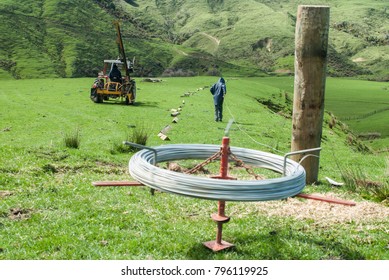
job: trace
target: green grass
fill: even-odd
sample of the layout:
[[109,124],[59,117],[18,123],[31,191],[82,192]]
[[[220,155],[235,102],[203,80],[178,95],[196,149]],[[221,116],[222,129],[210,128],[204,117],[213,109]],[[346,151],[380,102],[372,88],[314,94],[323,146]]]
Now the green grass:
[[[387,122],[389,115],[389,88],[387,83],[348,79],[331,78],[327,78],[326,83],[325,110],[334,114],[338,120],[345,122],[350,130],[357,135],[367,133],[379,133],[381,136],[381,140],[370,143],[367,140],[366,143],[379,150],[389,146],[389,129]],[[294,86],[294,77],[288,76],[289,77],[269,78],[262,78],[261,82],[289,93],[293,96]]]
[[[217,202],[157,192],[152,196],[147,187],[118,188],[99,188],[91,186],[93,181],[112,180],[130,180],[127,168],[132,153],[112,153],[112,146],[127,136],[125,132],[144,125],[149,133],[146,145],[153,146],[171,143],[195,143],[220,144],[228,118],[234,118],[236,122],[230,130],[231,145],[267,151],[282,155],[290,149],[291,120],[270,111],[253,99],[259,97],[273,98],[280,95],[280,88],[265,84],[270,82],[263,78],[226,78],[228,90],[224,111],[224,123],[213,122],[213,104],[208,87],[217,80],[213,77],[166,78],[160,83],[148,83],[137,80],[137,103],[131,107],[117,102],[96,104],[89,100],[89,89],[94,79],[55,79],[3,81],[0,93],[2,108],[0,112],[0,259],[182,259],[239,260],[264,259],[389,259],[386,231],[389,221],[382,217],[372,220],[319,224],[312,219],[301,219],[291,216],[270,216],[259,211],[259,203],[227,202],[226,213],[232,220],[224,226],[223,239],[237,245],[234,249],[215,254],[202,246],[202,242],[215,239],[215,223],[208,217],[217,210]],[[306,187],[304,192],[334,192],[338,195],[361,203],[372,198],[347,188],[334,189],[325,182],[325,175],[341,182],[341,171],[349,167],[362,170],[369,180],[382,182],[387,175],[387,161],[383,155],[361,154],[346,143],[346,136],[338,124],[334,129],[324,128],[321,157],[320,184]],[[63,144],[64,135],[78,127],[82,141],[78,149],[65,148]],[[156,134],[167,125],[172,127],[168,134],[170,141],[162,141]],[[177,124],[171,122],[170,109],[183,107]]]

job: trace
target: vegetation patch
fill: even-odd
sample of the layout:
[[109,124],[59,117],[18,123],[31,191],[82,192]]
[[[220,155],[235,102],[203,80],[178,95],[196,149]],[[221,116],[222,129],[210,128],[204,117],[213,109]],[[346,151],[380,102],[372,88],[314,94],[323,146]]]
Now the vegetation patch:
[[146,146],[150,133],[146,126],[143,124],[139,124],[131,127],[131,130],[126,132],[126,134],[122,141],[118,141],[113,143],[112,146],[111,151],[110,149],[111,154],[122,153],[128,153],[136,151],[140,149],[130,145],[126,145],[124,142],[126,141],[132,143],[138,144],[139,145]]
[[369,179],[368,175],[365,174],[361,168],[348,167],[341,170],[343,180],[345,181],[348,189],[354,192],[356,192],[369,199],[372,199],[376,201],[386,203],[384,204],[389,205],[389,181],[388,179],[380,181],[376,181]]
[[362,133],[357,135],[359,139],[364,140],[373,140],[381,138],[381,133],[375,132],[371,132],[373,133]]
[[65,134],[64,139],[64,143],[65,147],[74,149],[78,149],[80,147],[81,139],[79,128],[78,127],[75,131],[71,132]]
[[284,91],[285,92],[280,92],[278,95],[274,94],[269,98],[255,98],[257,102],[265,106],[271,111],[280,115],[287,118],[291,118],[292,114],[292,107],[293,101],[290,96],[288,92]]
[[[122,33],[128,58],[136,58],[135,75],[145,77],[177,74],[216,75],[233,70],[234,74],[261,75],[265,72],[293,71],[293,47],[297,8],[295,3],[288,1],[224,1],[210,0],[205,3],[190,1],[123,1],[87,0],[75,6],[73,0],[49,0],[45,2],[28,0],[24,1],[4,1],[0,4],[1,38],[4,42],[13,42],[6,51],[0,51],[0,65],[1,77],[18,79],[44,77],[76,77],[95,76],[102,68],[103,59],[114,59],[118,56],[115,40],[116,35],[111,21],[119,19],[122,23]],[[366,79],[388,81],[388,60],[386,48],[388,41],[387,31],[389,25],[385,3],[348,1],[334,4],[333,1],[325,1],[331,8],[331,22],[329,36],[328,72],[333,77],[355,77],[362,76]],[[305,4],[315,4],[315,1],[307,0]],[[355,13],[347,12],[355,10],[356,4],[359,10]],[[365,60],[356,60],[359,56]]]

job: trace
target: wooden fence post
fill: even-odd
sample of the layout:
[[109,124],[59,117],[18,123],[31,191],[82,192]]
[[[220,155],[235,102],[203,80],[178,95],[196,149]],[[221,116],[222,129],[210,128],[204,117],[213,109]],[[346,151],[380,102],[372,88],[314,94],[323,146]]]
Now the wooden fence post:
[[[294,92],[292,130],[291,152],[295,151],[319,147],[321,142],[323,117],[324,113],[324,100],[326,73],[329,23],[329,6],[299,5],[297,13],[297,18],[295,34],[295,69]],[[319,166],[319,159],[316,157],[308,157],[301,163],[306,171],[306,182],[309,184],[316,182],[318,178]],[[304,155],[299,154],[292,157],[293,160],[300,161]],[[319,151],[314,153],[318,155]]]

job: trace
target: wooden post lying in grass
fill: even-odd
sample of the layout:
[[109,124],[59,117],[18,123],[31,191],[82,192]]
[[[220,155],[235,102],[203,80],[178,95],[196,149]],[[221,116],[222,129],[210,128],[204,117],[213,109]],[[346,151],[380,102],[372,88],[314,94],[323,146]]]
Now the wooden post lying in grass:
[[[323,117],[324,111],[324,100],[326,73],[329,22],[329,7],[325,6],[308,6],[302,5],[298,7],[295,37],[295,71],[294,92],[291,152],[295,151],[319,147],[321,142]],[[301,163],[306,171],[306,180],[307,184],[316,182],[318,178],[319,164],[319,159],[316,157],[308,157]],[[304,154],[298,154],[291,158],[299,163]]]

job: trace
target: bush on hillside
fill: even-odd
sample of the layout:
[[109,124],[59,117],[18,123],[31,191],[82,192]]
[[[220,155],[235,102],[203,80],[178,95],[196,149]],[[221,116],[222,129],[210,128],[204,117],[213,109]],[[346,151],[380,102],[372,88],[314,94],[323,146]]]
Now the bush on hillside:
[[197,74],[190,70],[180,69],[176,69],[168,68],[164,70],[162,74],[163,77],[186,77],[197,76],[195,75]]

